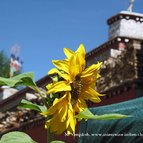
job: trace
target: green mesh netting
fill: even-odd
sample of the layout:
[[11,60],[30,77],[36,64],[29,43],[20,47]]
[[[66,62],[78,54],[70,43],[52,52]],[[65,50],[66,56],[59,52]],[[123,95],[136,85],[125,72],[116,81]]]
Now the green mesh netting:
[[113,120],[94,120],[82,121],[80,125],[80,130],[78,135],[80,136],[78,142],[79,143],[143,143],[143,97],[139,98],[124,102],[110,105],[100,107],[92,108],[90,109],[92,113],[97,114],[115,113],[119,113],[127,115],[131,115],[133,117],[123,119]]

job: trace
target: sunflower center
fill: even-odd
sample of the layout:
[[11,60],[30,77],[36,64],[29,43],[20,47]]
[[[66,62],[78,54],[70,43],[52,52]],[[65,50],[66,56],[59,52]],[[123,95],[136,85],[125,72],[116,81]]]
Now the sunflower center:
[[77,75],[75,78],[75,79],[71,85],[72,90],[71,91],[72,98],[73,100],[77,100],[79,95],[80,95],[82,88],[83,85],[82,85],[81,81],[80,76]]

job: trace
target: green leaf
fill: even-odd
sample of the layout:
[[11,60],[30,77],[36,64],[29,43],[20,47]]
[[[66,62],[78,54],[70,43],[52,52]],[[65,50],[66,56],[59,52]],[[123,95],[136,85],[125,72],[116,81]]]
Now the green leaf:
[[38,143],[33,140],[32,139],[30,136],[25,133],[16,131],[12,132],[10,132],[6,134],[3,135],[0,141],[0,143]]
[[66,143],[62,141],[54,140],[56,141],[49,142],[52,143]]
[[53,82],[57,82],[59,80],[57,74],[53,75],[49,77],[51,78]]
[[131,116],[124,115],[122,114],[113,113],[109,114],[97,115],[96,114],[95,118],[92,119],[101,120],[106,120],[115,119],[119,119],[131,117]]
[[88,109],[85,109],[85,110],[81,112],[77,115],[75,117],[79,119],[79,120],[83,119],[87,120],[88,119],[103,120],[118,119],[120,119],[129,117],[131,117],[126,115],[120,114],[115,114],[117,113],[110,114],[96,115],[92,114]]
[[44,106],[42,106],[35,104],[34,104],[31,102],[24,99],[23,99],[19,105],[19,107],[32,109],[37,111],[40,112],[44,112],[48,109]]
[[0,85],[6,85],[11,87],[20,85],[24,86],[28,86],[34,89],[37,88],[36,83],[34,81],[34,73],[30,72],[21,74],[18,75],[10,78],[6,78],[0,77]]

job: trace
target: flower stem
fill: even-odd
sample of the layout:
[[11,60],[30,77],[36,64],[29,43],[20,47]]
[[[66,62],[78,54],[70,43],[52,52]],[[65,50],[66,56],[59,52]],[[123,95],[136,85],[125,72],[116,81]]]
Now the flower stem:
[[51,133],[49,129],[47,131],[47,143],[50,143],[53,139],[53,134]]
[[[48,110],[49,106],[48,103],[47,103],[45,98],[38,87],[36,89],[37,93],[39,93],[40,97],[41,97],[44,104],[47,108]],[[50,143],[53,139],[53,135],[48,128],[47,133],[47,143]]]
[[37,93],[39,93],[39,94],[42,99],[42,101],[47,108],[48,109],[49,107],[48,103],[47,103],[45,98],[38,87],[36,89]]

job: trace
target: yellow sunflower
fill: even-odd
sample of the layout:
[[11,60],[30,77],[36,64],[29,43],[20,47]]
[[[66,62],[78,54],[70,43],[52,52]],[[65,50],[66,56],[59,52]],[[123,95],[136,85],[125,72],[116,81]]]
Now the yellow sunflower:
[[82,111],[86,108],[87,108],[86,101],[90,100],[91,101],[97,103],[98,103],[102,100],[98,97],[103,95],[101,94],[100,94],[95,90],[96,80],[100,77],[99,72],[100,67],[102,63],[93,64],[87,68],[86,67],[85,55],[86,55],[85,49],[83,44],[81,44],[78,49],[74,52],[66,48],[64,48],[64,52],[67,58],[64,60],[53,60],[52,62],[57,67],[49,71],[49,74],[57,73],[63,80],[55,82],[52,85],[48,86],[47,84],[47,90],[48,88],[47,94],[53,93],[60,93],[60,98],[56,98],[53,103],[53,104],[46,113],[41,113],[44,115],[51,116],[51,118],[50,119],[46,121],[46,128],[50,128],[51,132],[55,133],[60,134],[66,130],[70,133],[74,133],[75,131],[76,122],[75,115],[76,114]]

